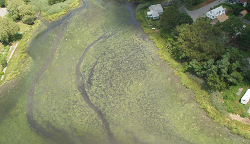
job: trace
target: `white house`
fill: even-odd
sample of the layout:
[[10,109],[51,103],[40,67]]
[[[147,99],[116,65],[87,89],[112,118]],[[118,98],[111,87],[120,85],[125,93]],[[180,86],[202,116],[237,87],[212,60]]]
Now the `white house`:
[[155,4],[157,5],[153,5],[149,6],[149,11],[147,13],[147,17],[155,19],[159,18],[159,14],[160,16],[163,12],[163,9],[161,5],[162,4]]
[[220,15],[225,14],[225,10],[224,9],[221,5],[220,7],[218,7],[214,9],[207,12],[206,15],[208,18],[213,19]]
[[147,16],[150,18],[157,19],[159,18],[159,13],[151,10],[147,12]]
[[247,104],[250,98],[250,89],[248,89],[241,99],[241,103],[245,105]]

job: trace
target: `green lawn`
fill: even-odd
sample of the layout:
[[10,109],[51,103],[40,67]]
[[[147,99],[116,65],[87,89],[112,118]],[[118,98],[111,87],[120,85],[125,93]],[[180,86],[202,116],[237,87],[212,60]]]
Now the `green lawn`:
[[30,25],[19,22],[17,24],[19,25],[20,29],[20,31],[18,31],[24,33]]
[[[227,100],[225,100],[225,103],[227,107],[227,108],[231,109],[228,111],[235,114],[243,115],[241,114],[247,113],[247,111],[250,106],[250,102],[249,101],[246,105],[242,104],[241,103],[241,99],[242,97],[249,88],[249,86],[245,86],[247,85],[243,86],[236,86],[232,87],[232,89],[227,90],[223,91],[222,95],[228,94],[227,95],[231,94],[229,95],[233,95],[237,98],[236,99],[235,101]],[[242,91],[240,96],[237,96],[236,93],[237,93],[239,88],[244,88],[243,91]],[[247,117],[250,118],[250,116],[248,113]],[[230,107],[232,108],[229,108]]]

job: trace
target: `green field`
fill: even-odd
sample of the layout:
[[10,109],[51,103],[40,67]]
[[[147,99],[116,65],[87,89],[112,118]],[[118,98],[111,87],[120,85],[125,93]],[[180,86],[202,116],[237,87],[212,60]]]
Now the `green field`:
[[[221,126],[208,117],[206,112],[196,103],[194,93],[181,84],[180,79],[174,75],[174,69],[170,69],[167,63],[160,60],[153,42],[140,29],[132,13],[133,8],[130,4],[122,5],[112,2],[103,2],[99,0],[89,0],[87,9],[80,11],[76,11],[73,17],[56,26],[48,25],[49,30],[36,35],[27,50],[32,59],[30,65],[30,69],[25,71],[19,78],[0,87],[0,143],[8,144],[19,143],[37,143],[82,143],[101,144],[110,143],[110,136],[100,117],[84,100],[82,95],[79,91],[77,82],[76,68],[81,56],[84,56],[80,66],[80,71],[83,76],[81,80],[85,83],[85,89],[92,104],[96,106],[103,113],[102,117],[108,122],[110,131],[114,138],[115,143],[121,144],[138,143],[163,144],[168,143],[249,143],[249,140],[231,133],[227,128]],[[29,103],[31,97],[33,115],[31,115],[36,124],[32,123],[28,119],[30,107]],[[30,94],[30,92],[34,85],[34,94]],[[40,25],[42,30],[44,25]]]

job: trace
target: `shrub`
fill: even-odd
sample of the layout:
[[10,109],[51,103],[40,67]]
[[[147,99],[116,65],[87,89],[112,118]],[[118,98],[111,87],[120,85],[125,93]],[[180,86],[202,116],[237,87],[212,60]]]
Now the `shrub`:
[[4,56],[1,61],[1,64],[4,69],[7,65],[7,61]]
[[210,94],[210,97],[212,105],[222,114],[225,115],[227,112],[227,108],[225,107],[225,103],[224,105],[222,101],[223,99],[223,98],[219,92],[214,92]]
[[22,19],[23,22],[30,25],[34,24],[34,20],[35,20],[33,16],[27,15],[25,15]]
[[66,0],[48,0],[48,3],[51,5],[61,2],[64,2]]
[[233,113],[234,115],[235,111],[232,107],[228,107],[227,110],[229,113]]
[[5,5],[5,0],[0,0],[0,7],[4,7]]
[[244,112],[241,114],[241,117],[245,118],[246,116],[247,118],[248,113]]

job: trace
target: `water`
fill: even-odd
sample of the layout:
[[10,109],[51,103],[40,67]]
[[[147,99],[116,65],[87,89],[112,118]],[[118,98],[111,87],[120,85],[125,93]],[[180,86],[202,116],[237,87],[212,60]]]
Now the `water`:
[[166,63],[160,60],[154,45],[141,30],[133,14],[134,7],[131,3],[123,5],[113,2],[104,2],[99,0],[84,1],[81,7],[73,11],[63,19],[50,24],[43,24],[48,27],[35,37],[28,50],[31,57],[30,70],[24,73],[16,80],[7,84],[2,88],[0,106],[0,143],[55,143],[126,144],[130,143],[147,144],[185,143],[250,143],[247,139],[233,134],[227,129],[213,122],[199,106],[195,101],[193,93],[182,86],[178,77],[174,76],[173,72]]

